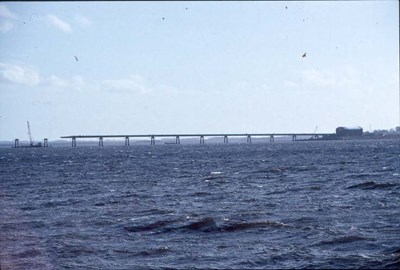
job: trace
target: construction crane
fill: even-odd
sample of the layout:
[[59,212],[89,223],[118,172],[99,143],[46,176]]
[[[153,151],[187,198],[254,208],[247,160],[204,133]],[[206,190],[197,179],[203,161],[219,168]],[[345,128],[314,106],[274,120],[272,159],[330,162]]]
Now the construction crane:
[[31,147],[48,147],[48,141],[46,137],[44,140],[44,145],[42,146],[42,144],[43,143],[39,142],[35,144],[33,140],[30,128],[30,124],[28,120],[27,122],[28,133],[27,131],[27,133],[29,137],[29,145],[19,145],[19,140],[17,139],[15,139],[15,148],[23,147],[24,148]]
[[28,133],[30,141],[30,146],[33,146],[34,144],[31,134],[30,125],[29,126],[29,121],[27,121]]

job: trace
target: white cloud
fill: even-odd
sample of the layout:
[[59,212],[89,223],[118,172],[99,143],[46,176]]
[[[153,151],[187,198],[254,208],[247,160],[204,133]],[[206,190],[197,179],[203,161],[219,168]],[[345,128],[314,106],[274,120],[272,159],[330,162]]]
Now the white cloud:
[[49,14],[50,15],[45,16],[45,20],[53,26],[62,31],[67,33],[71,33],[72,31],[72,29],[70,25],[66,22],[57,17],[57,16]]
[[85,90],[85,88],[90,88],[95,87],[93,83],[92,86],[90,83],[86,82],[86,81],[83,77],[79,76],[74,76],[71,80],[70,82],[73,88],[77,89],[78,90]]
[[43,80],[43,85],[47,85],[51,87],[62,88],[68,87],[70,84],[71,83],[67,80],[54,75],[51,75],[51,76]]
[[87,82],[86,81],[83,77],[79,76],[75,76],[68,78],[62,78],[55,75],[50,76],[41,80],[41,85],[52,88],[59,89],[64,89],[68,88],[70,90],[89,90],[96,89],[96,84]]
[[18,19],[18,15],[12,12],[4,5],[0,5],[0,32],[2,33],[6,33],[10,31],[13,27],[14,25],[12,22],[12,20]]
[[157,88],[157,92],[169,94],[175,95],[180,93],[177,88],[172,87],[167,85],[159,85]]
[[18,17],[18,15],[12,12],[4,5],[0,5],[0,16],[1,18],[12,19],[17,19]]
[[301,72],[302,78],[305,83],[314,84],[320,86],[326,86],[333,85],[335,84],[335,80],[331,72],[322,72],[318,70],[314,69],[311,69]]
[[397,86],[399,83],[399,73],[398,72],[394,72],[392,75],[393,79],[393,81]]
[[3,33],[9,32],[13,27],[13,23],[11,21],[5,20],[4,21],[0,21],[0,32]]
[[18,84],[35,86],[39,84],[40,82],[40,78],[38,73],[34,70],[24,67],[18,65],[14,65],[5,63],[0,63],[0,79],[1,81],[13,84]]
[[131,75],[131,76],[125,79],[111,80],[104,80],[101,84],[101,88],[105,90],[113,91],[134,92],[145,94],[146,94],[152,91],[147,87],[145,85],[141,76],[137,75]]
[[326,70],[310,69],[300,72],[303,83],[309,84],[322,87],[336,86],[337,87],[350,86],[359,85],[359,80],[355,71],[351,69],[347,68],[342,70]]
[[165,85],[157,85],[153,87],[147,85],[140,75],[132,75],[126,78],[118,79],[109,79],[97,81],[86,80],[84,77],[78,75],[70,77],[60,77],[56,75],[44,76],[39,76],[39,73],[35,70],[26,66],[4,63],[0,63],[0,82],[11,84],[16,84],[30,86],[40,86],[50,90],[63,90],[96,93],[121,93],[130,95],[134,94],[144,95],[154,93],[172,95],[178,93],[178,90],[172,87]]
[[92,21],[88,18],[82,15],[79,15],[79,14],[75,16],[75,22],[76,22],[80,25],[84,27],[86,27],[92,25]]
[[287,81],[284,81],[284,86],[289,87],[296,87],[299,85],[297,83],[289,80],[285,80]]

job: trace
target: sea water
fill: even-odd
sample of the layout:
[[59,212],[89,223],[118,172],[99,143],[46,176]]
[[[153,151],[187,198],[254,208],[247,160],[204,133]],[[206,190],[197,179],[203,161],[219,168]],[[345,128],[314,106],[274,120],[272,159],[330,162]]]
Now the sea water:
[[244,144],[235,143],[223,144],[140,145],[93,147],[65,147],[0,149],[0,257],[1,269],[229,269],[302,268],[400,268],[400,142],[396,140],[382,140],[353,141],[280,142]]

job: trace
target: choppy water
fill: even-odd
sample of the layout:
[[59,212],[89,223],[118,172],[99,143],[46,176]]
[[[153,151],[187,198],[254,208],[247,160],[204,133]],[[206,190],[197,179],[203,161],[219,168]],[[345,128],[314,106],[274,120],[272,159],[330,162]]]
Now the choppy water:
[[193,145],[169,145],[117,147],[70,147],[26,149],[0,149],[0,249],[1,269],[173,269],[328,268],[400,268],[400,142],[395,140],[381,141],[295,142],[280,143]]

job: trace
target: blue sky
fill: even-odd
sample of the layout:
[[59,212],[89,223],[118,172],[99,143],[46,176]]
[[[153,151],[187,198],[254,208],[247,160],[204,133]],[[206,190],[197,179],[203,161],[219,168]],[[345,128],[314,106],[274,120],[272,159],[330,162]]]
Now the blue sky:
[[63,135],[118,134],[207,133],[313,132],[317,126],[319,132],[333,132],[337,126],[361,126],[365,129],[388,129],[399,125],[399,12],[398,1],[376,1],[238,2],[177,2],[1,2],[0,7],[0,140],[26,139],[26,120],[30,121],[34,139],[39,140],[45,137],[54,140]]

